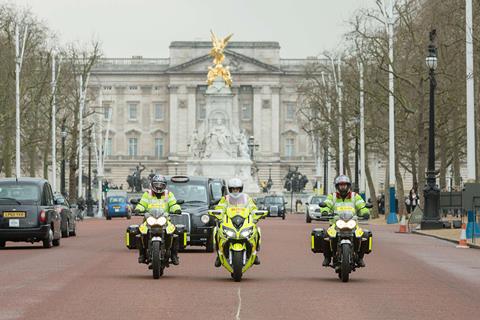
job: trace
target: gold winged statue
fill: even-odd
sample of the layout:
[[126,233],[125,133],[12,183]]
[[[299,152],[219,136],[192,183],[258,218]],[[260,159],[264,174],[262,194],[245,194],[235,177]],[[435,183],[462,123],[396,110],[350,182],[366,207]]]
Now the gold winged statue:
[[233,33],[222,39],[218,39],[215,34],[211,30],[212,48],[210,54],[213,58],[214,67],[209,67],[209,71],[207,77],[207,82],[210,86],[219,75],[224,79],[226,85],[230,87],[232,84],[232,80],[230,72],[228,67],[224,67],[222,64],[225,58],[224,54],[224,50],[228,42],[233,35]]

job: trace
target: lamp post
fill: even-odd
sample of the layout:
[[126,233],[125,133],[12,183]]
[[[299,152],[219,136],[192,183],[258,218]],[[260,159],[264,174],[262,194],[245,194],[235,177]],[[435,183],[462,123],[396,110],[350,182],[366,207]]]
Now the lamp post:
[[421,224],[421,229],[438,229],[443,228],[443,224],[440,220],[439,210],[440,198],[440,191],[436,183],[435,158],[435,117],[434,92],[436,87],[435,72],[437,65],[437,49],[435,45],[436,30],[435,29],[430,32],[430,43],[428,47],[428,55],[426,58],[426,64],[429,69],[430,89],[429,127],[429,140],[428,157],[427,182],[424,189],[425,205],[425,209]]
[[358,140],[358,126],[360,122],[360,118],[356,118],[355,121],[355,170],[354,177],[355,181],[353,191],[358,194],[359,192],[359,159]]
[[269,163],[269,177],[267,183],[267,187],[268,193],[273,185],[273,181],[271,177],[271,172],[273,164],[271,163]]
[[66,192],[65,191],[65,142],[67,134],[65,126],[65,119],[62,124],[61,138],[62,150],[61,172],[61,184],[60,191],[63,196],[65,196]]
[[91,131],[88,131],[88,176],[87,197],[87,201],[86,199],[87,207],[87,216],[93,216],[93,202],[91,190]]

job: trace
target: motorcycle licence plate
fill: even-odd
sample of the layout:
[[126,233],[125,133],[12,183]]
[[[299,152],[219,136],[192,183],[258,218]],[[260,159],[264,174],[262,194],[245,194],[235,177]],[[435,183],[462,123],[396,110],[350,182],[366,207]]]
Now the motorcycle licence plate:
[[9,227],[20,227],[19,219],[10,219],[9,222]]

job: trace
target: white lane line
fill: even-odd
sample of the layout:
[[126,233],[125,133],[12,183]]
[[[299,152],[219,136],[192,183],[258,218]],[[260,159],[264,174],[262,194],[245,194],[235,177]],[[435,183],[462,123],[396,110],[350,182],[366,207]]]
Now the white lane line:
[[239,286],[237,291],[238,299],[239,299],[238,306],[235,320],[240,320],[240,315],[242,302],[241,295],[241,289]]

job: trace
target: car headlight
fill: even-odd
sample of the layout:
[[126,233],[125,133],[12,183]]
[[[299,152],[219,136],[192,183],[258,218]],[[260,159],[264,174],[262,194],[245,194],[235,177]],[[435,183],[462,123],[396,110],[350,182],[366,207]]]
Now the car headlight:
[[156,222],[157,222],[158,225],[162,226],[166,224],[167,222],[167,221],[166,217],[162,216],[163,217],[158,218]]
[[148,225],[155,225],[157,221],[158,220],[151,216],[149,217],[148,217],[146,221]]
[[253,227],[251,227],[246,229],[245,229],[240,232],[240,235],[245,238],[249,238],[252,235],[253,231]]
[[225,236],[230,237],[236,237],[236,232],[232,229],[228,228],[224,226],[223,229],[223,233],[224,231]]
[[209,216],[205,214],[206,215],[202,215],[200,219],[202,223],[206,224],[210,221],[210,217]]

